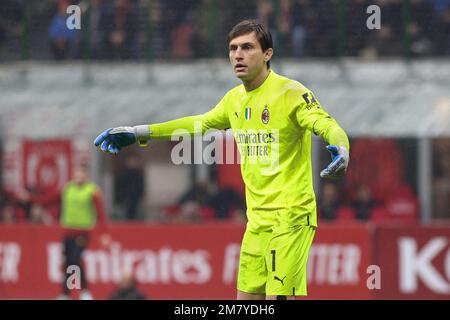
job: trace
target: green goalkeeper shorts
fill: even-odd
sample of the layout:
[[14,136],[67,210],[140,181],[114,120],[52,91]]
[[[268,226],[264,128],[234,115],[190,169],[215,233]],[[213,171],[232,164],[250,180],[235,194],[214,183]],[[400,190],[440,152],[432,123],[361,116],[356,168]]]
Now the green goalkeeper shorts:
[[307,296],[307,285],[306,274],[309,252],[315,233],[316,227],[308,225],[301,225],[289,230],[265,232],[254,232],[247,229],[244,235],[241,247],[237,285],[237,289],[242,292],[258,294],[264,294],[268,296],[275,296],[279,295],[290,296]]

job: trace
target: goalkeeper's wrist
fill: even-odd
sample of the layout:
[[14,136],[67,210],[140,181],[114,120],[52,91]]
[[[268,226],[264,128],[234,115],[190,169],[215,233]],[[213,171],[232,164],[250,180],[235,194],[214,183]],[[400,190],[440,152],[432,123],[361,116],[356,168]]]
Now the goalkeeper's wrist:
[[348,151],[346,147],[347,146],[338,146],[339,150],[339,152],[344,158],[347,164],[347,166],[350,159],[350,156]]
[[342,151],[343,151],[348,154],[348,150],[347,150],[346,146],[340,145],[337,147]]
[[147,146],[150,139],[151,132],[150,127],[149,125],[137,125],[139,126],[134,126],[133,128],[136,138],[137,142],[139,145],[140,146]]

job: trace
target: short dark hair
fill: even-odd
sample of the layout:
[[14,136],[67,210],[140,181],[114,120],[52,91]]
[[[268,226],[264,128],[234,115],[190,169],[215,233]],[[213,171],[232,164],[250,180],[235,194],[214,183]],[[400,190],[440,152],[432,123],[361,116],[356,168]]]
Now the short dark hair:
[[[234,26],[229,33],[227,38],[228,44],[235,38],[244,35],[255,32],[257,38],[262,48],[263,53],[269,48],[273,48],[273,42],[271,33],[266,29],[264,25],[260,23],[255,20],[243,20]],[[267,61],[267,68],[270,68],[270,61]]]

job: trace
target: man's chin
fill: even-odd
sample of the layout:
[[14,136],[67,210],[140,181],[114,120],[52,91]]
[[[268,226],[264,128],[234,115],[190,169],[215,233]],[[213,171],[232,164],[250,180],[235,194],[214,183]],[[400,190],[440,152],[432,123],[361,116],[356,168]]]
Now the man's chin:
[[236,77],[240,79],[241,80],[246,80],[248,78],[248,74],[246,73],[239,72],[235,72]]

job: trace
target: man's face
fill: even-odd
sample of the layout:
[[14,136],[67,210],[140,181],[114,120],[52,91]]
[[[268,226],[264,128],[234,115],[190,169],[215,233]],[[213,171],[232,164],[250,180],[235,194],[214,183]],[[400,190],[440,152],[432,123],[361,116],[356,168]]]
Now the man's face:
[[89,177],[88,173],[86,169],[81,167],[77,167],[74,169],[73,176],[73,181],[78,184],[82,184],[88,181]]
[[255,31],[232,39],[229,44],[229,56],[231,64],[237,77],[243,81],[251,81],[257,77],[266,67],[266,63],[272,57],[272,49],[270,48],[263,52],[260,44],[256,37]]

